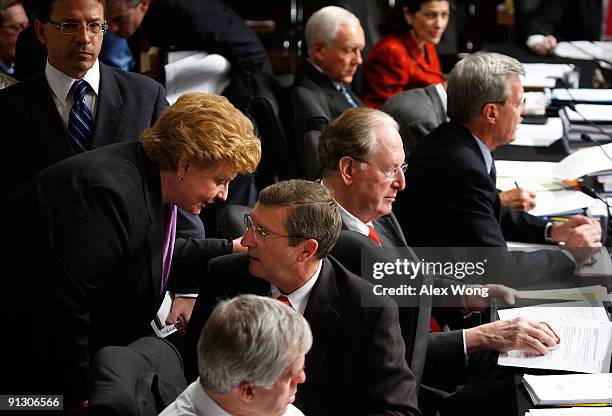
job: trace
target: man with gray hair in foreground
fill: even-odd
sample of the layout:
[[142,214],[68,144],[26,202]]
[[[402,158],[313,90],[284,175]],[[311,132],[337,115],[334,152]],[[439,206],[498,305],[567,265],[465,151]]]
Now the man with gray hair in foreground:
[[304,371],[305,354],[309,351],[312,344],[312,334],[307,321],[293,309],[274,299],[253,295],[240,295],[233,299],[219,302],[205,325],[198,342],[198,365],[200,377],[195,381],[169,406],[162,412],[160,416],[183,415],[217,416],[245,414],[267,416],[279,415],[298,416],[303,414],[291,404],[295,399],[298,384],[304,383],[306,377]]

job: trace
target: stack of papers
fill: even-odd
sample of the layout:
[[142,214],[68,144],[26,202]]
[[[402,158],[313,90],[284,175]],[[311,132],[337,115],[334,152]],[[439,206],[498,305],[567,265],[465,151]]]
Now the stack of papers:
[[612,109],[609,105],[595,104],[577,104],[575,107],[577,111],[574,111],[567,107],[562,108],[558,113],[562,122],[566,137],[571,141],[577,142],[581,142],[581,135],[586,132],[593,138],[599,141],[609,142],[611,139],[610,134],[612,134]]
[[532,400],[535,405],[578,404],[612,404],[612,374],[608,373],[604,374],[593,374],[547,375],[523,375],[523,382]]
[[550,117],[545,124],[541,125],[535,124],[519,124],[517,128],[517,139],[510,143],[510,145],[515,145],[535,147],[545,147],[550,145],[563,137],[563,125],[560,118],[556,118]]
[[551,97],[553,101],[557,101],[575,103],[606,104],[612,104],[612,89],[589,89],[585,88],[581,89],[569,89],[563,88],[561,89],[553,89]]
[[568,64],[555,64],[533,63],[523,63],[526,74],[522,85],[526,88],[554,88],[557,79],[566,79],[575,69],[574,65]]
[[572,41],[570,42],[559,42],[553,53],[558,56],[571,59],[588,60],[598,59],[608,61],[612,61],[612,42]]
[[528,319],[540,322],[546,322],[560,339],[558,347],[552,350],[545,356],[530,355],[520,351],[512,351],[499,354],[498,364],[504,366],[558,370],[588,373],[600,373],[609,372],[612,352],[612,324],[609,320],[605,309],[600,300],[596,306],[587,306],[592,303],[583,301],[571,303],[499,310],[498,314],[500,318],[506,320],[521,316]]

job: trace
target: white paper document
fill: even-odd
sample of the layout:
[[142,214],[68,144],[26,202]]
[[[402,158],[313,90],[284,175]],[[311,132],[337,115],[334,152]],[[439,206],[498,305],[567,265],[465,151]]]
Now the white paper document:
[[554,375],[531,375],[525,374],[523,377],[523,382],[534,403],[538,405],[571,404],[604,403],[612,403],[612,374],[608,373],[601,374],[576,374]]
[[575,211],[584,208],[588,208],[598,201],[582,192],[571,189],[562,189],[564,190],[544,191],[537,191],[536,196],[536,207],[528,212],[531,214],[537,216],[551,215]]
[[577,104],[575,107],[577,111],[574,111],[566,107],[565,110],[569,121],[573,123],[587,123],[584,118],[595,123],[612,123],[612,109],[610,105],[600,104]]
[[530,355],[520,351],[512,351],[505,353],[499,353],[498,364],[504,366],[571,371],[587,373],[600,373],[610,371],[610,358],[612,351],[612,323],[592,320],[561,318],[547,318],[546,322],[554,331],[560,340],[557,348],[549,351],[548,355],[542,356]]
[[517,127],[517,139],[510,143],[510,145],[516,145],[534,147],[545,147],[550,145],[563,137],[563,126],[560,118],[556,117],[550,117],[545,124],[541,125],[533,124],[519,124]]
[[597,103],[612,103],[612,89],[591,89],[587,88],[579,89],[570,89],[560,88],[552,90],[552,99],[554,100],[596,104]]
[[182,51],[169,53],[169,62],[165,67],[165,71],[167,99],[171,106],[181,95],[190,92],[202,92],[216,94],[220,94],[229,84],[229,73],[231,66],[228,60],[220,55],[214,54],[210,54],[200,51]]
[[521,316],[535,320],[545,320],[549,318],[557,318],[555,317],[574,319],[584,319],[605,322],[609,320],[606,310],[601,300],[591,302],[585,301],[575,301],[523,307],[502,309],[498,310],[499,319],[508,320]]
[[612,416],[612,408],[608,407],[565,407],[561,408],[530,409],[525,416]]
[[156,314],[156,317],[151,321],[151,325],[155,332],[158,337],[164,338],[178,330],[174,325],[166,325],[165,321],[171,310],[173,300],[169,292],[166,292],[161,306]]

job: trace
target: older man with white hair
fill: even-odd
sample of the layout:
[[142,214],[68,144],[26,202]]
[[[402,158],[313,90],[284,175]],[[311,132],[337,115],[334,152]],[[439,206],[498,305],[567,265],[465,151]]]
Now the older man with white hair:
[[208,320],[200,336],[198,347],[198,365],[200,377],[184,390],[175,401],[162,412],[160,416],[182,415],[217,416],[249,414],[263,416],[304,416],[293,404],[298,385],[305,381],[304,365],[305,357],[312,344],[312,335],[309,325],[304,317],[291,308],[274,299],[253,295],[241,295],[219,303]]

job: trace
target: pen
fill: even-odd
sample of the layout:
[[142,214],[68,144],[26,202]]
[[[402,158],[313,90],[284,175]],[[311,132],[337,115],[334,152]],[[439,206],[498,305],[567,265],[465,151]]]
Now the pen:
[[612,407],[612,403],[592,403],[572,404],[569,403],[565,404],[558,404],[552,406],[554,407]]
[[550,217],[550,220],[554,222],[565,222],[569,221],[569,218],[565,217]]
[[514,181],[514,183],[517,189],[518,187],[519,189],[519,186],[517,182],[518,181]]

